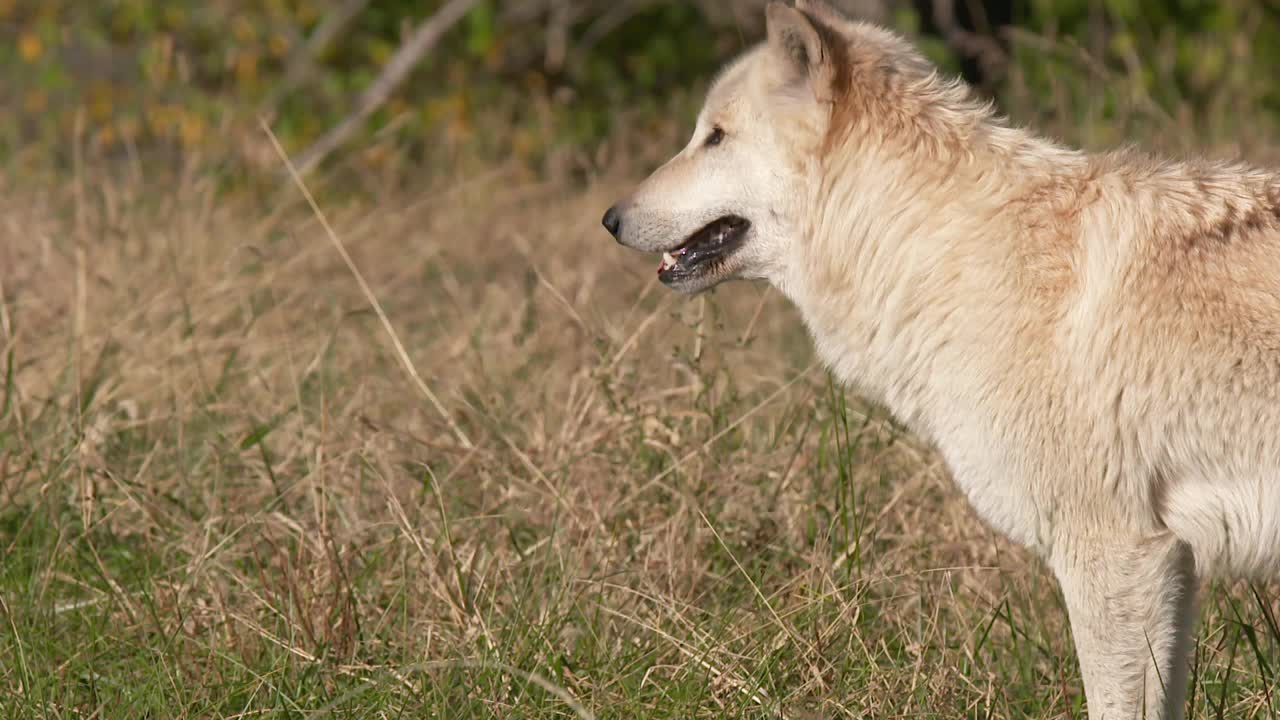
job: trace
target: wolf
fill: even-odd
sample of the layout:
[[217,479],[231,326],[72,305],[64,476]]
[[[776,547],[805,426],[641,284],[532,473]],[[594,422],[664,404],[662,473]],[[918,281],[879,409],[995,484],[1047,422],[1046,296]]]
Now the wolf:
[[1198,590],[1204,577],[1273,578],[1280,574],[1280,174],[1238,163],[1157,159],[1133,149],[1093,154],[1061,146],[1001,119],[961,81],[947,79],[904,38],[877,25],[856,22],[817,0],[770,3],[766,10],[767,37],[724,68],[710,88],[689,144],[604,214],[603,225],[624,247],[661,255],[658,279],[677,292],[695,294],[737,278],[767,280],[797,307],[827,368],[855,391],[881,404],[940,452],[953,479],[985,522],[1041,557],[1060,583],[1079,660],[1090,719],[1182,718]]

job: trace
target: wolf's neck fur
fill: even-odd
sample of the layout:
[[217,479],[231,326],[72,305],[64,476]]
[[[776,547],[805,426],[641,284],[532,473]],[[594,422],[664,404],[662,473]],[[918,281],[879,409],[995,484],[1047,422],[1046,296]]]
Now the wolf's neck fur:
[[1054,264],[1071,252],[1045,245],[1071,241],[1082,210],[1089,162],[1083,154],[1063,150],[1022,131],[984,121],[963,129],[967,145],[908,144],[887,136],[873,142],[847,142],[813,170],[818,190],[806,215],[812,219],[781,288],[801,310],[822,357],[840,378],[881,402],[919,433],[935,436],[938,406],[972,403],[977,395],[998,391],[1010,363],[1034,362],[1044,330],[1030,325],[1050,305],[1060,305],[1072,268]]

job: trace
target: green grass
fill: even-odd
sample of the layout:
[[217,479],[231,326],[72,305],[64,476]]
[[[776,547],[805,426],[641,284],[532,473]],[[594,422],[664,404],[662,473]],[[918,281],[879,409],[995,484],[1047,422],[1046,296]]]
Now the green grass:
[[[92,198],[59,197],[6,232],[50,238],[46,247],[5,237],[15,261],[4,270],[4,397],[0,428],[0,701],[4,717],[495,717],[554,718],[1081,717],[1080,685],[1062,605],[1044,568],[976,522],[930,451],[817,371],[794,313],[777,297],[746,285],[691,303],[657,291],[644,268],[597,236],[590,218],[616,188],[607,181],[582,189],[493,180],[463,192],[439,190],[340,208],[336,222],[422,374],[475,447],[467,449],[403,374],[366,302],[309,215],[282,195],[268,204],[216,195],[194,183],[164,201],[103,174]],[[1208,594],[1197,649],[1192,718],[1274,717],[1280,652],[1275,588],[1228,587]],[[121,242],[92,241],[116,228]]]
[[[661,291],[648,264],[601,237],[596,218],[636,173],[605,174],[578,185],[500,167],[469,178],[361,178],[357,185],[320,182],[327,211],[447,420],[409,379],[366,297],[293,189],[226,194],[212,176],[126,177],[90,165],[73,174],[13,181],[0,198],[0,663],[0,716],[7,718],[832,718],[1083,718],[1080,680],[1062,602],[1046,568],[977,522],[932,451],[832,382],[816,365],[798,316],[773,292],[741,283],[692,302]],[[1190,718],[1275,718],[1280,711],[1280,586],[1208,587],[1200,614]]]

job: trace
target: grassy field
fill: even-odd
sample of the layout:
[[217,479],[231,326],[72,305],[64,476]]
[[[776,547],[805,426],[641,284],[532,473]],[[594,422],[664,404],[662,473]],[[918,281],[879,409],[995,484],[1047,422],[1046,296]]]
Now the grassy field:
[[[1062,602],[1045,567],[980,524],[951,486],[937,457],[878,410],[843,392],[817,364],[797,315],[775,293],[744,283],[689,301],[656,285],[652,261],[617,247],[598,226],[601,211],[678,139],[675,133],[644,138],[654,157],[590,164],[582,179],[549,179],[509,166],[316,184],[334,235],[288,182],[255,193],[222,191],[214,176],[84,164],[58,176],[6,175],[0,194],[0,716],[7,718],[1081,718],[1082,694]],[[1208,587],[1196,649],[1191,718],[1268,718],[1280,714],[1280,587]],[[1192,145],[1194,136],[1171,135],[1165,144]]]

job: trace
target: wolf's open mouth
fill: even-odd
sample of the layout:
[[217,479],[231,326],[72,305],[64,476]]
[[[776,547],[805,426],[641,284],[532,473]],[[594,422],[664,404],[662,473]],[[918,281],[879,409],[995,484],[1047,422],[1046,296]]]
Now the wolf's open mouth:
[[750,222],[738,216],[725,216],[704,227],[679,246],[663,254],[662,262],[658,270],[659,279],[667,285],[686,280],[711,270],[723,259],[740,247],[750,226]]

